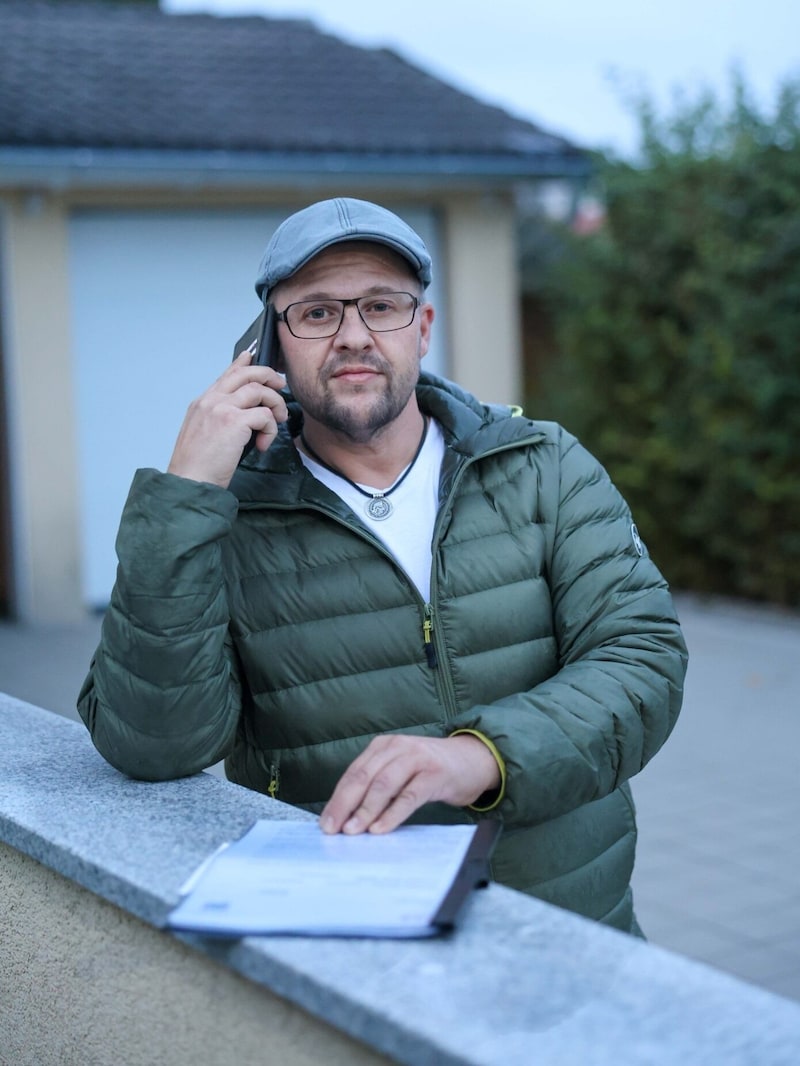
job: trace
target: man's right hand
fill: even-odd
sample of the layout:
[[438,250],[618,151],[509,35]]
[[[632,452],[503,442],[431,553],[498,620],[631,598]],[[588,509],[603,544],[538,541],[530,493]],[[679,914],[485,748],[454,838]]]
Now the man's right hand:
[[252,434],[256,432],[255,445],[260,451],[267,451],[278,433],[278,424],[287,420],[288,414],[285,402],[279,391],[285,384],[283,377],[273,368],[251,365],[252,354],[244,350],[210,388],[190,405],[179,434],[167,472],[192,480],[210,483],[227,488]]

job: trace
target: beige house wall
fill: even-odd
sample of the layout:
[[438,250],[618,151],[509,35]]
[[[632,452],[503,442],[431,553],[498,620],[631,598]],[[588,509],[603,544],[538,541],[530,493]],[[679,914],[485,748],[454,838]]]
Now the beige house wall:
[[516,255],[515,220],[513,204],[498,197],[455,198],[446,208],[444,231],[449,317],[450,377],[486,403],[521,404],[522,380],[519,283]]
[[[18,617],[26,622],[51,623],[70,621],[84,613],[81,591],[81,525],[73,353],[71,335],[68,250],[69,215],[73,206],[123,206],[143,209],[168,206],[242,206],[244,202],[264,204],[264,197],[220,192],[201,194],[114,192],[99,199],[83,189],[72,196],[54,192],[33,196],[6,196],[3,214],[3,339],[11,414],[9,430],[12,491],[13,548]],[[421,206],[433,207],[439,216],[444,261],[435,265],[444,276],[448,296],[447,321],[442,324],[448,339],[449,376],[486,402],[517,403],[521,393],[520,335],[513,206],[509,197],[459,194],[417,198]],[[291,204],[298,195],[271,194],[270,206]],[[312,191],[302,201],[343,193],[337,189]],[[364,189],[357,195],[386,201],[385,191]]]
[[3,294],[4,350],[8,382],[13,549],[19,614],[24,620],[56,623],[75,619],[82,611],[80,591],[80,526],[73,367],[70,329],[67,215],[63,202],[52,197],[15,198],[7,203],[4,218]]

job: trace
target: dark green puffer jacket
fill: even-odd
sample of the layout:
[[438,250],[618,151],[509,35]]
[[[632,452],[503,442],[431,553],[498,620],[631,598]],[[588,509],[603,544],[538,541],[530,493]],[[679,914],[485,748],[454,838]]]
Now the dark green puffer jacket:
[[[345,767],[376,733],[392,731],[443,737],[458,728],[477,729],[494,743],[508,768],[505,794],[488,816],[505,823],[493,868],[497,881],[625,930],[635,929],[629,885],[635,849],[635,817],[626,781],[644,766],[666,740],[679,712],[686,652],[666,584],[632,533],[631,514],[600,466],[562,429],[481,405],[451,384],[424,374],[417,389],[420,407],[440,421],[447,444],[434,540],[431,602],[425,602],[388,553],[349,509],[305,470],[286,431],[264,456],[254,451],[239,468],[229,491],[148,470],[136,473],[116,544],[121,564],[101,640],[78,705],[99,752],[113,765],[133,777],[155,780],[192,774],[224,757],[230,779],[313,811],[320,811]],[[418,821],[474,821],[477,813],[434,803],[418,812]],[[294,404],[292,433],[299,431],[299,412]]]

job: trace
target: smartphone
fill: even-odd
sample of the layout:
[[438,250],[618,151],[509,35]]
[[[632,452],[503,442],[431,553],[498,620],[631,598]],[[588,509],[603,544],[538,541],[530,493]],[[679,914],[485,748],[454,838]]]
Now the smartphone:
[[277,369],[278,357],[278,347],[276,313],[273,305],[269,302],[260,314],[237,341],[234,347],[233,357],[236,358],[245,348],[253,353],[252,364],[270,366]]
[[[279,345],[278,347],[276,312],[274,306],[268,302],[261,313],[234,345],[234,359],[245,349],[252,352],[252,364],[277,368]],[[249,442],[245,447],[241,459],[253,449],[257,435],[254,431]]]

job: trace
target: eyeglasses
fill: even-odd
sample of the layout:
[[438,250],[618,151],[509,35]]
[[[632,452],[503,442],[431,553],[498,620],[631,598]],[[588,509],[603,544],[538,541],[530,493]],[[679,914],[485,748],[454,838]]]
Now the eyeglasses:
[[299,339],[321,339],[334,336],[342,325],[346,306],[354,305],[364,325],[372,332],[388,332],[406,328],[413,320],[420,300],[408,292],[391,292],[345,300],[333,299],[311,300],[292,303],[276,315],[277,320],[285,323],[292,335]]

